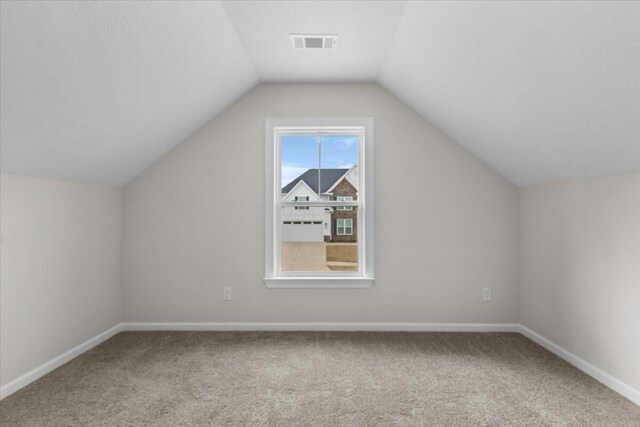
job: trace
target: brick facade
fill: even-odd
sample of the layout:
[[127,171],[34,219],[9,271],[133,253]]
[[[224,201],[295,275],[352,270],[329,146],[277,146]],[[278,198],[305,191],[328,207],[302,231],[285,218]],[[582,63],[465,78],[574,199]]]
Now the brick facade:
[[[353,207],[352,211],[335,210],[331,217],[332,225],[332,242],[357,242],[357,207]],[[357,190],[350,184],[348,180],[344,179],[333,189],[332,200],[337,200],[337,197],[353,197],[353,201],[357,200]],[[337,234],[337,219],[352,219],[353,230],[353,234],[346,236]]]

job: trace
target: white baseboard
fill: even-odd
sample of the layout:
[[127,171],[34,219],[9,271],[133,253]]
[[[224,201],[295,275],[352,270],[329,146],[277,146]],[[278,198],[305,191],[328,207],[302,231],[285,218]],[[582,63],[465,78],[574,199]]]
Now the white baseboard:
[[237,322],[175,323],[137,323],[122,323],[123,330],[130,331],[394,331],[417,332],[519,332],[519,324],[446,323],[386,323],[352,322],[339,323],[327,322],[310,322],[306,323],[282,322]]
[[603,384],[640,406],[640,391],[634,388],[581,358],[525,326],[519,324],[519,332],[528,338],[566,361]]
[[640,406],[640,391],[607,373],[523,325],[506,323],[491,324],[471,323],[368,323],[364,322],[330,323],[250,322],[164,323],[142,323],[130,322],[119,324],[79,345],[10,382],[0,388],[0,400],[1,400],[92,348],[98,345],[122,331],[394,331],[417,332],[518,332],[550,351],[636,404]]
[[40,378],[92,348],[111,338],[122,330],[122,324],[119,324],[99,334],[66,352],[54,358],[19,377],[1,387],[0,388],[0,400],[12,394],[36,380]]

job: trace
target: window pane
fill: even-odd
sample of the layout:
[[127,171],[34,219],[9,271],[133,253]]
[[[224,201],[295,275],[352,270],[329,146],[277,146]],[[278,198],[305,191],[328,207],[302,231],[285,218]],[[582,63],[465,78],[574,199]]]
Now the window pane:
[[320,207],[314,206],[305,211],[296,210],[292,207],[283,206],[281,210],[282,232],[282,262],[281,267],[283,272],[301,272],[358,271],[358,237],[356,231],[357,208],[349,212],[338,211],[331,207]]
[[345,171],[357,164],[358,158],[358,135],[331,135],[320,137],[322,147],[321,156],[321,167],[324,169],[344,169]]
[[311,169],[317,169],[319,164],[318,153],[318,141],[316,136],[307,136],[303,135],[299,136],[289,135],[281,136],[281,172],[281,188],[283,188],[283,193],[289,192],[304,173]]
[[280,170],[282,194],[289,193],[300,186],[309,193],[309,201],[329,200],[329,191],[335,195],[354,196],[357,191],[357,179],[358,143],[359,139],[357,135],[326,135],[322,136],[310,135],[282,135],[281,140],[281,159]]
[[[322,139],[322,153],[321,162],[323,169],[330,170],[335,170],[337,175],[341,175],[341,177],[331,185],[330,190],[335,201],[350,201],[357,200],[358,174],[358,146],[359,140],[357,136],[349,135],[328,137]],[[338,207],[337,210],[342,211],[352,211],[353,207]]]

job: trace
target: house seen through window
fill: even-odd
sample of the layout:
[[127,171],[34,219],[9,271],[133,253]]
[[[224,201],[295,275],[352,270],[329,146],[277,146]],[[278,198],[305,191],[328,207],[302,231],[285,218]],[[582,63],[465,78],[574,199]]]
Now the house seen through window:
[[358,200],[358,157],[359,134],[308,134],[303,133],[283,135],[280,140],[281,158],[281,202],[316,202],[313,206],[283,205],[281,210],[282,232],[282,248],[281,267],[283,272],[305,272],[358,271],[358,234],[356,229],[358,213],[357,206],[345,206],[333,205],[325,202],[353,202]]

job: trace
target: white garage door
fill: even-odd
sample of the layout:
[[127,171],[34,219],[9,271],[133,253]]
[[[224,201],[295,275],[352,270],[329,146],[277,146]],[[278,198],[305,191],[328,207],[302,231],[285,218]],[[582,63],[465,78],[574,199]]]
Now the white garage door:
[[323,223],[318,224],[283,224],[283,230],[282,241],[299,242],[320,242],[324,241],[323,234]]

